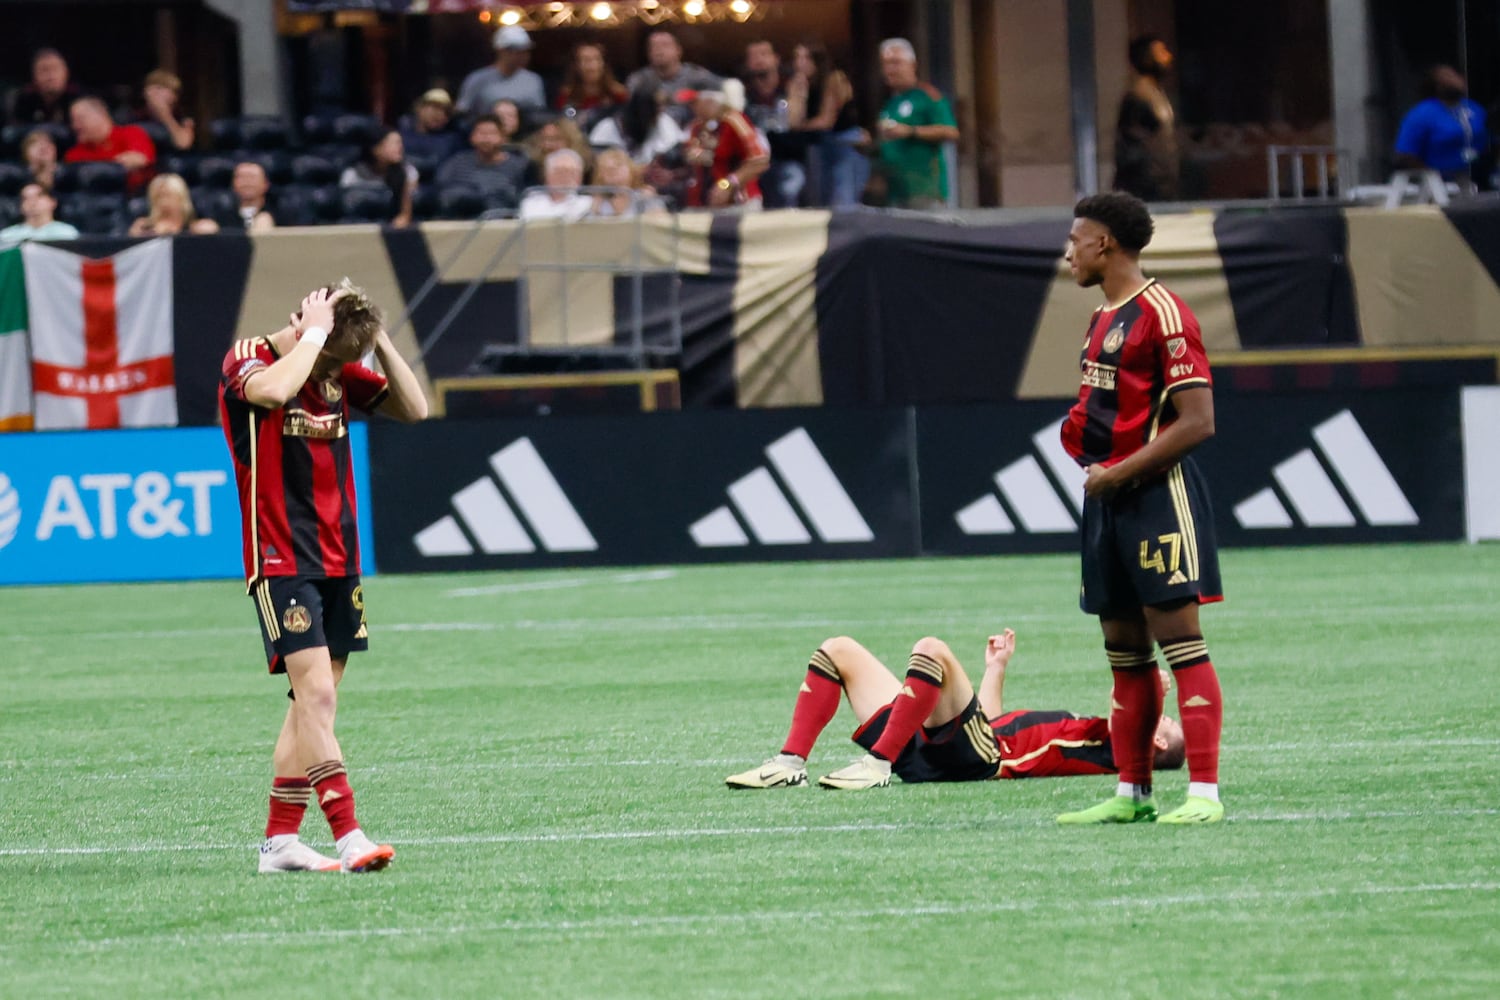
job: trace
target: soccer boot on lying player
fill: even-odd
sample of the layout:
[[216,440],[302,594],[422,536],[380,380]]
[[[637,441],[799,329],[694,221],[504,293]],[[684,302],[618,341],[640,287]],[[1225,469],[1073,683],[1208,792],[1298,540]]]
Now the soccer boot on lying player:
[[1128,795],[1117,795],[1093,807],[1080,811],[1059,815],[1056,821],[1063,825],[1085,825],[1116,824],[1157,821],[1157,810],[1152,798],[1137,800]]
[[394,849],[389,845],[378,845],[373,842],[360,830],[356,829],[338,841],[336,846],[340,857],[342,870],[346,872],[369,872],[378,871],[388,866],[394,857]]
[[341,860],[322,855],[301,841],[296,834],[282,834],[267,839],[261,847],[258,869],[259,873],[271,873],[301,871],[335,872],[341,870]]
[[757,767],[728,777],[724,781],[730,788],[751,789],[803,786],[807,785],[808,777],[804,759],[792,754],[780,753]]
[[846,767],[830,773],[820,778],[818,784],[827,789],[855,790],[889,786],[891,781],[891,762],[866,754]]

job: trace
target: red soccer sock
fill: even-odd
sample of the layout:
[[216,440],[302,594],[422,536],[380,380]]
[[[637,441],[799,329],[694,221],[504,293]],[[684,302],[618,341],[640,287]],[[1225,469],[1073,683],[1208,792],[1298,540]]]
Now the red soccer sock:
[[1110,732],[1114,758],[1121,782],[1141,786],[1148,791],[1152,784],[1154,732],[1161,713],[1163,694],[1162,685],[1151,651],[1119,648],[1106,644],[1106,651],[1113,674]]
[[884,729],[871,751],[874,756],[894,763],[935,708],[941,694],[943,665],[926,654],[914,652],[910,657],[904,685],[894,701]]
[[265,834],[267,838],[280,835],[297,835],[307,806],[312,796],[312,786],[305,777],[274,777],[270,795],[268,820]]
[[354,793],[348,782],[346,770],[342,761],[334,760],[314,765],[308,768],[308,774],[318,802],[325,815],[336,841],[359,828],[355,815]]
[[813,655],[795,704],[791,727],[781,752],[806,759],[823,730],[836,714],[843,689],[841,677],[831,658],[820,647]]
[[1190,782],[1218,784],[1218,765],[1222,727],[1222,695],[1216,671],[1207,653],[1206,643],[1201,636],[1188,636],[1160,644],[1175,679]]

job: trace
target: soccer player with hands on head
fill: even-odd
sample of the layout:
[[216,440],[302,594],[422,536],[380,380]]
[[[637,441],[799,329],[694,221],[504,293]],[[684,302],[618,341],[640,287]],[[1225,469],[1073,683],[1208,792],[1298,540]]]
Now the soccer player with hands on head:
[[[1077,716],[1067,711],[1006,710],[1002,701],[1006,670],[1016,648],[1013,630],[988,637],[985,652],[985,670],[977,695],[952,650],[942,640],[928,636],[915,643],[904,679],[899,678],[866,648],[848,636],[829,638],[813,653],[795,703],[791,727],[781,752],[756,768],[725,778],[728,787],[741,789],[803,786],[807,784],[806,760],[818,738],[837,712],[841,696],[847,698],[859,724],[851,738],[868,752],[850,765],[820,778],[818,785],[832,789],[864,789],[889,786],[893,772],[906,783],[979,780],[1115,773],[1109,719]],[[1171,718],[1162,717],[1155,733],[1155,767],[1166,769],[1182,766],[1182,731]]]
[[[1085,470],[1083,522],[1081,610],[1098,616],[1114,680],[1111,719],[1120,776],[1115,796],[1092,808],[1057,817],[1063,825],[1122,823],[1205,824],[1223,819],[1217,775],[1222,719],[1221,690],[1199,623],[1199,605],[1222,599],[1209,493],[1189,452],[1215,434],[1212,381],[1198,321],[1184,301],[1141,272],[1140,255],[1155,231],[1148,208],[1135,196],[1117,192],[1088,197],[1077,203],[1066,249],[1067,264],[1080,287],[1099,287],[1107,300],[1093,315],[1081,350],[1081,391],[1062,428],[1062,445]],[[1187,802],[1158,818],[1152,789],[1151,740],[1165,698],[1152,644],[1159,646],[1176,682],[1189,774]]]
[[[255,603],[270,672],[287,674],[290,702],[273,754],[274,777],[259,871],[374,871],[388,866],[395,850],[369,840],[355,818],[354,797],[334,730],[337,692],[350,653],[367,649],[368,641],[360,576],[355,492],[348,433],[349,406],[414,423],[427,417],[427,402],[413,372],[396,351],[382,325],[380,313],[364,292],[345,279],[342,284],[313,290],[285,326],[271,335],[237,341],[223,360],[219,415],[234,462],[242,512],[247,589]],[[300,841],[298,831],[307,805],[315,796],[333,832],[339,857],[327,858]],[[359,360],[372,350],[385,375],[367,368]]]

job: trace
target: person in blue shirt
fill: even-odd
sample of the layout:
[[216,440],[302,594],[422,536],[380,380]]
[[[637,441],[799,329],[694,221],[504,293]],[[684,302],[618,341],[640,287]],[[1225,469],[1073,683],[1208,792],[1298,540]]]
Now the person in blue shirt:
[[1491,144],[1485,111],[1467,96],[1467,85],[1464,76],[1451,66],[1438,65],[1430,72],[1427,89],[1431,95],[1412,108],[1402,121],[1395,146],[1398,166],[1411,169],[1429,169],[1437,171],[1446,178],[1466,181],[1472,179],[1474,162],[1485,158]]

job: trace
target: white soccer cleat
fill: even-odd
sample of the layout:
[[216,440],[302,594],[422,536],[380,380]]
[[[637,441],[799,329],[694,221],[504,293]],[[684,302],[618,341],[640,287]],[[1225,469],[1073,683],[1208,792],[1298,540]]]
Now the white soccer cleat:
[[388,866],[394,857],[394,849],[389,845],[376,845],[361,830],[357,829],[340,840],[337,846],[339,851],[341,868],[345,872],[370,872],[380,870]]
[[302,842],[295,834],[277,836],[267,839],[261,847],[258,869],[259,873],[270,873],[304,871],[332,872],[341,870],[340,860],[322,855]]
[[807,784],[808,776],[803,758],[788,754],[778,754],[758,767],[727,777],[724,782],[731,788],[752,789],[803,786]]
[[875,757],[871,754],[866,754],[849,765],[820,778],[818,784],[829,789],[855,790],[889,786],[891,781],[891,763]]

